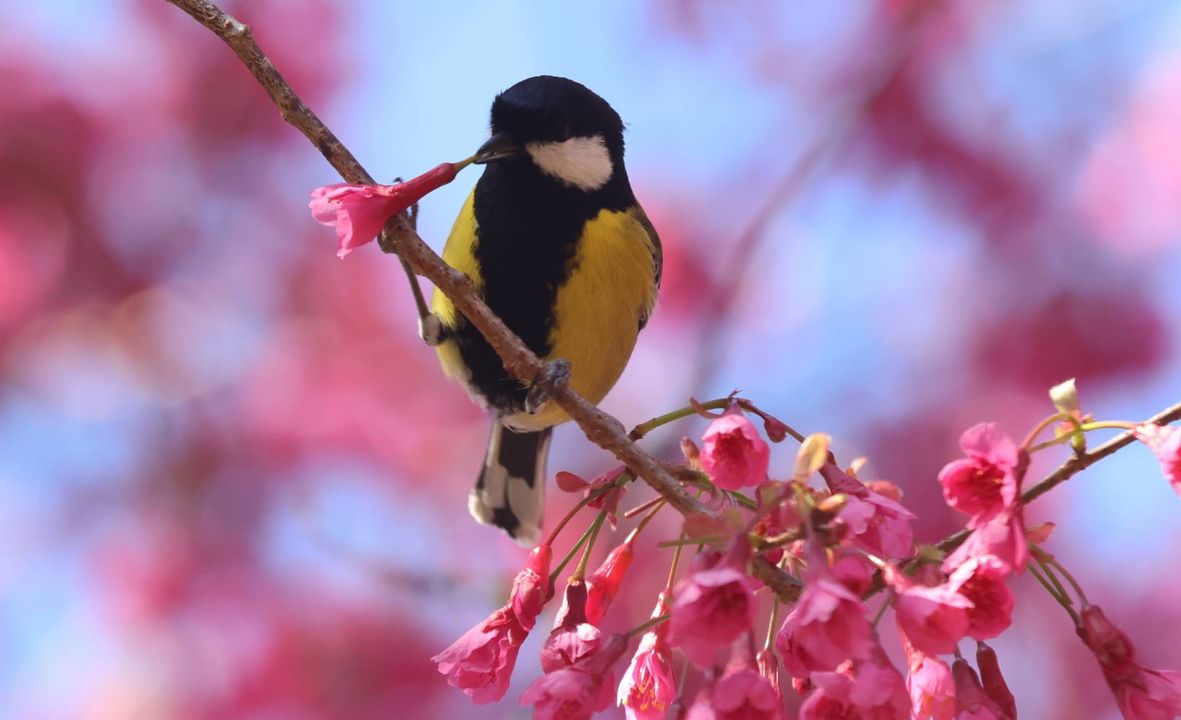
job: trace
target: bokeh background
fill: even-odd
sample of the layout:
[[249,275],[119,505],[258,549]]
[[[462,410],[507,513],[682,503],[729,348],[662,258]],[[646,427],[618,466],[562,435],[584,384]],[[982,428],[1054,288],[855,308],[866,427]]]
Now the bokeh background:
[[[372,246],[338,262],[332,232],[310,221],[306,191],[337,180],[324,161],[278,114],[226,46],[163,0],[54,0],[6,5],[0,32],[0,651],[0,716],[18,718],[525,718],[514,699],[537,672],[533,637],[503,705],[477,709],[436,674],[427,659],[501,602],[524,551],[467,518],[465,500],[485,443],[486,421],[417,339],[410,297],[397,264]],[[996,419],[1018,437],[1049,410],[1047,387],[1076,375],[1086,409],[1103,418],[1140,420],[1181,398],[1181,7],[1166,0],[1000,0],[985,3],[885,0],[738,4],[685,0],[577,4],[256,0],[232,4],[283,73],[375,175],[388,180],[468,155],[486,137],[489,100],[512,82],[537,73],[570,75],[604,95],[626,119],[631,181],[665,241],[665,285],[658,311],[606,407],[628,424],[735,387],[802,430],[834,434],[839,458],[870,457],[870,476],[896,481],[918,514],[918,539],[933,542],[961,523],[942,503],[934,477],[969,424]],[[1030,519],[1059,523],[1049,546],[1134,639],[1147,666],[1181,667],[1181,506],[1146,450],[1133,446],[1035,504]],[[1025,718],[1116,718],[1098,669],[1063,614],[1028,577],[1019,578],[1015,627],[996,644]],[[625,629],[646,616],[668,560],[649,548],[607,623]],[[475,171],[424,201],[419,229],[439,249]],[[612,463],[570,427],[559,430],[550,466],[595,476]],[[672,459],[679,436],[700,434],[704,421],[688,420],[647,441]],[[795,448],[777,447],[773,467],[787,471]],[[652,542],[677,530],[670,516],[648,533]],[[551,518],[573,500],[552,492]],[[1058,461],[1039,459],[1034,477]]]

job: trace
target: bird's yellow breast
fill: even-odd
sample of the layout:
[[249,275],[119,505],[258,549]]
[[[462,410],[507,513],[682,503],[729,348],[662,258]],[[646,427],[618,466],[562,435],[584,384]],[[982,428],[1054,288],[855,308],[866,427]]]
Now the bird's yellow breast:
[[[639,220],[638,209],[619,212],[603,210],[585,226],[569,279],[558,291],[555,306],[555,323],[550,333],[551,352],[546,359],[564,358],[571,363],[571,387],[593,403],[599,403],[615,384],[628,362],[639,332],[641,315],[649,312],[656,297],[654,248],[645,224]],[[569,417],[551,402],[534,415],[519,414],[507,419],[508,423],[527,428],[544,427],[565,421]]]
[[[656,295],[657,250],[642,211],[637,206],[623,211],[602,210],[584,226],[566,281],[558,289],[551,312],[553,317],[549,335],[550,351],[544,360],[563,358],[571,363],[571,387],[594,404],[602,400],[621,375],[632,353],[642,319],[651,311]],[[472,199],[470,195],[448,239],[443,257],[453,267],[472,278],[479,290],[482,285],[480,268],[473,251],[477,231]],[[529,430],[552,426],[569,419],[552,401],[535,414],[518,413],[502,419],[513,428]],[[446,374],[466,383],[467,372],[455,342],[445,342],[436,349]],[[455,327],[459,320],[456,308],[437,290],[431,306],[446,327]]]

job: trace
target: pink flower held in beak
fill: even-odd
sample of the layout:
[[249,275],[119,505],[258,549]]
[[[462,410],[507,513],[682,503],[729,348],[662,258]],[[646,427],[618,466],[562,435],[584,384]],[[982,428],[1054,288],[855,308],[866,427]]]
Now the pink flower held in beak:
[[309,207],[315,220],[322,224],[335,227],[339,241],[338,257],[343,258],[353,250],[375,239],[389,219],[409,208],[428,193],[452,181],[465,163],[444,163],[411,180],[391,185],[336,184],[320,187],[311,191]]

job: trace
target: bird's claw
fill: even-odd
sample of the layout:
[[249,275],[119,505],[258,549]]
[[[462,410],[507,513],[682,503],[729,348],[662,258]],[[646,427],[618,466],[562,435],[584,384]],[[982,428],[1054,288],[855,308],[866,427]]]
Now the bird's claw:
[[447,338],[447,332],[438,316],[433,314],[428,314],[419,318],[418,327],[419,336],[425,344],[431,347],[435,347],[444,342]]
[[545,370],[537,377],[527,393],[525,400],[525,409],[530,414],[536,414],[550,398],[554,390],[559,387],[568,384],[571,374],[571,367],[569,361],[564,359],[556,359],[546,363]]

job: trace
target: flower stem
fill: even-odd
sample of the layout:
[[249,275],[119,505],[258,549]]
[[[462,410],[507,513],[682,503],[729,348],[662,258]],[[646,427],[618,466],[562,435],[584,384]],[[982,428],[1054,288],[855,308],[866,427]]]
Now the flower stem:
[[772,646],[773,641],[777,629],[778,619],[781,604],[777,596],[773,595],[771,613],[768,625],[768,629],[764,645],[764,650],[769,650]]
[[1053,586],[1048,580],[1046,580],[1033,564],[1026,566],[1030,573],[1054,599],[1057,603],[1065,609],[1077,626],[1079,618],[1072,606],[1068,597],[1059,594],[1059,590],[1055,589],[1056,581]]
[[593,522],[584,532],[571,548],[562,560],[550,574],[550,583],[555,584],[559,576],[564,569],[589,538],[594,527]]
[[663,507],[667,502],[662,496],[652,507],[648,513],[632,531],[628,535],[625,541],[628,544],[633,544],[638,536],[647,526]]
[[724,493],[738,504],[750,510],[759,510],[758,502],[737,491],[728,490]]
[[1056,413],[1040,421],[1030,432],[1022,445],[1022,448],[1029,451],[1037,437],[1045,430],[1056,422],[1067,417],[1062,413]]
[[736,400],[742,409],[755,414],[766,422],[773,420],[781,424],[786,433],[790,435],[798,442],[803,443],[806,437],[787,424],[765,412],[746,399],[736,398]]
[[[577,503],[558,523],[549,534],[544,544],[551,545],[558,535],[564,528],[582,509],[608,492],[620,487],[624,483],[630,481],[630,476],[625,472],[615,481],[593,491]],[[622,479],[627,477],[626,481]]]
[[624,633],[626,637],[632,637],[636,635],[641,634],[655,626],[667,621],[671,618],[670,614],[665,614],[655,617],[638,626]]
[[640,514],[648,511],[655,505],[665,502],[665,498],[662,496],[658,496],[635,507],[628,510],[622,514],[622,517],[626,519],[630,519]]
[[662,426],[683,418],[691,416],[697,413],[698,409],[724,409],[732,402],[732,398],[728,396],[693,405],[689,405],[673,411],[653,418],[635,426],[629,434],[629,438],[634,441],[641,439],[654,430]]
[[[1089,603],[1081,586],[1073,576],[1057,559],[1054,555],[1047,552],[1035,545],[1031,547],[1032,552],[1042,566],[1047,575],[1053,576],[1051,568],[1061,574],[1073,588],[1082,606],[1086,607]],[[1063,595],[1067,595],[1060,583],[1056,583]]]
[[697,537],[690,538],[682,535],[679,539],[662,541],[657,546],[663,548],[673,547],[679,549],[688,545],[704,545],[723,542],[731,536],[720,535]]
[[606,518],[606,511],[600,511],[590,527],[588,540],[586,542],[579,563],[572,576],[573,579],[579,580],[584,579],[590,555],[600,530]]
[[[684,544],[677,544],[674,551],[674,555],[671,563],[665,589],[665,593],[671,593],[675,579]],[[682,530],[681,536],[681,540],[687,539],[685,534]]]
[[[1133,430],[1137,424],[1121,421],[1100,421],[1076,425],[1076,432],[1089,432],[1094,430],[1107,429]],[[1028,447],[1028,452],[1033,453],[1051,447],[1063,444],[1070,441],[1073,433],[1067,433],[1052,440],[1048,440]]]

